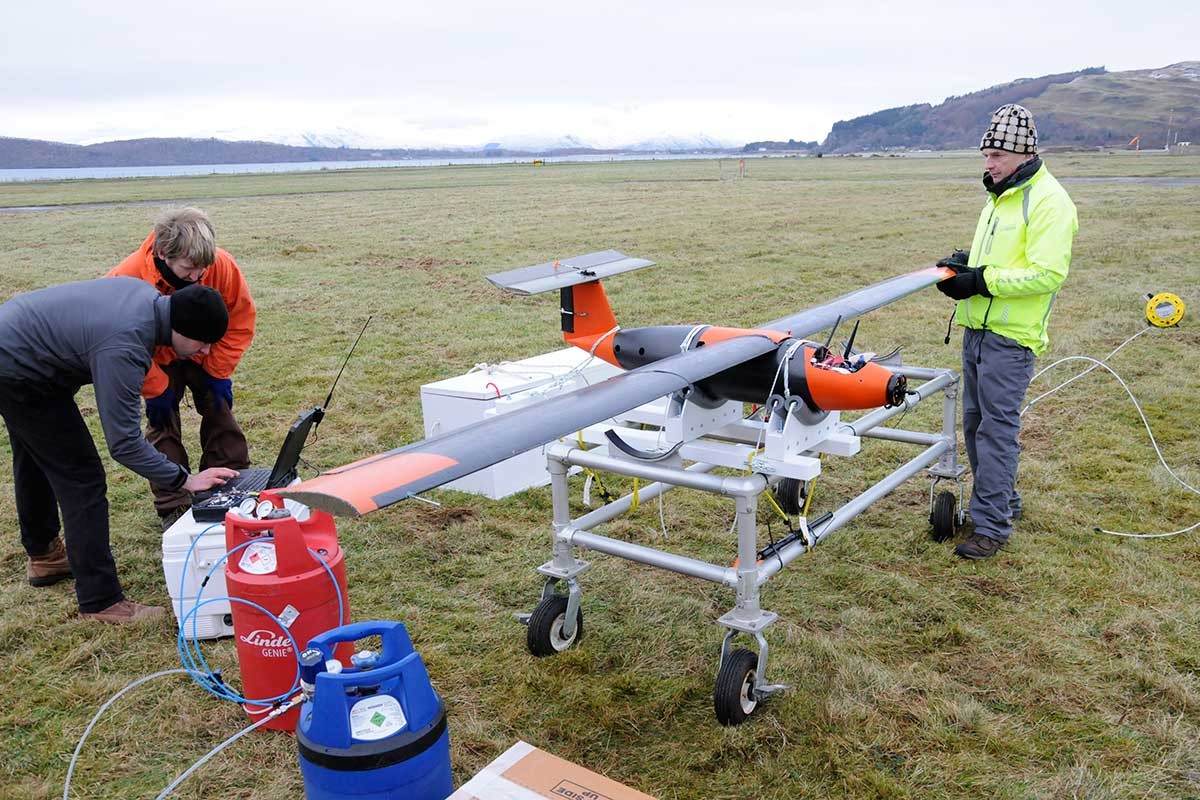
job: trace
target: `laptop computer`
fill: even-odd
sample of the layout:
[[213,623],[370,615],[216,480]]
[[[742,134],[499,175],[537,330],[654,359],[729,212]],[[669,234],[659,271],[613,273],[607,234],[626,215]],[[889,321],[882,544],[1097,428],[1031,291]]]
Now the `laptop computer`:
[[225,511],[237,505],[244,496],[268,489],[287,486],[297,478],[297,469],[301,453],[312,429],[320,423],[325,413],[323,407],[315,406],[300,415],[290,428],[284,439],[272,469],[254,468],[240,470],[239,476],[210,492],[195,494],[192,509],[196,521],[223,520]]

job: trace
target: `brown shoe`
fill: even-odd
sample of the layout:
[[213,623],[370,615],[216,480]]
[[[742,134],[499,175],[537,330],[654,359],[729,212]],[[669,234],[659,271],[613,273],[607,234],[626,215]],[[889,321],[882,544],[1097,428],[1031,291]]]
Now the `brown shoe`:
[[1004,546],[996,540],[978,533],[976,533],[955,548],[955,554],[962,558],[972,560],[980,560],[992,557]]
[[66,554],[65,545],[61,537],[56,537],[48,552],[40,556],[30,556],[27,563],[27,579],[29,584],[36,587],[42,587],[52,585],[60,581],[73,577],[73,573],[69,565]]
[[121,600],[98,612],[80,612],[80,617],[110,624],[123,624],[145,619],[151,619],[165,615],[166,610],[161,607],[144,605],[128,600]]

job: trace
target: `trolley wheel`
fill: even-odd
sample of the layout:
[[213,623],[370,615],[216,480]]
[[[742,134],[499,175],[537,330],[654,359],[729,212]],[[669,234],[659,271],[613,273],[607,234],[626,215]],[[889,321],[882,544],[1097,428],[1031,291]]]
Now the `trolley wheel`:
[[773,487],[772,492],[775,499],[785,513],[791,516],[799,515],[801,509],[801,501],[803,497],[801,481],[793,478],[783,478]]
[[714,691],[714,709],[718,722],[726,727],[740,725],[756,710],[758,703],[754,688],[756,682],[758,656],[748,649],[740,648],[731,653],[719,670]]
[[936,496],[930,517],[931,531],[931,538],[937,542],[944,542],[954,538],[958,530],[955,495],[948,491],[942,491]]
[[532,613],[528,622],[527,639],[527,647],[533,656],[542,657],[554,655],[567,649],[583,638],[583,617],[582,608],[578,609],[574,634],[569,638],[563,635],[563,627],[566,617],[568,598],[563,595],[553,595],[542,600]]

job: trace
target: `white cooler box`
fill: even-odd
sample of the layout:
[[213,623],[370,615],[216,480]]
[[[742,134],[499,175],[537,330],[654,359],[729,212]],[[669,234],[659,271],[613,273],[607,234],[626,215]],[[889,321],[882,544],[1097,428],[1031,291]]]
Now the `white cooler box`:
[[[459,376],[423,385],[420,390],[426,438],[431,437],[556,396],[567,394],[619,374],[622,370],[577,348],[571,347],[519,361],[495,365]],[[484,495],[493,499],[499,499],[531,487],[548,485],[549,477],[541,447],[537,447],[466,477],[447,484],[445,488]],[[586,362],[586,367],[567,378],[563,377]]]
[[[200,585],[213,566],[226,554],[224,525],[220,522],[197,523],[190,509],[163,534],[162,545],[164,578],[171,600],[171,606],[179,624],[195,605]],[[227,596],[223,562],[212,573],[200,596],[200,601],[217,600],[201,607],[194,617],[188,619],[184,633],[188,638],[209,639],[234,635],[230,603]],[[285,505],[298,520],[307,519],[310,513],[308,507],[291,500],[285,500]]]

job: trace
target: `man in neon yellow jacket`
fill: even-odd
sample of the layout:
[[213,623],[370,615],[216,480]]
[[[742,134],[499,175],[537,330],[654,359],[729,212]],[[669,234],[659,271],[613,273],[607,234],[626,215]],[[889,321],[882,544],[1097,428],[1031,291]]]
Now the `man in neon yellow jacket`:
[[956,275],[939,283],[938,289],[958,302],[954,319],[963,327],[963,429],[974,485],[969,508],[976,532],[954,550],[962,558],[981,559],[994,555],[1010,536],[1013,520],[1021,515],[1021,498],[1015,487],[1019,454],[1020,407],[1033,374],[1034,358],[1048,349],[1047,323],[1054,300],[1068,274],[1073,238],[1078,229],[1076,209],[1066,191],[1047,170],[1037,152],[1037,131],[1029,110],[1010,103],[996,110],[979,146],[985,159],[984,184],[989,194],[978,223],[970,251],[958,251],[937,264],[955,269]]

